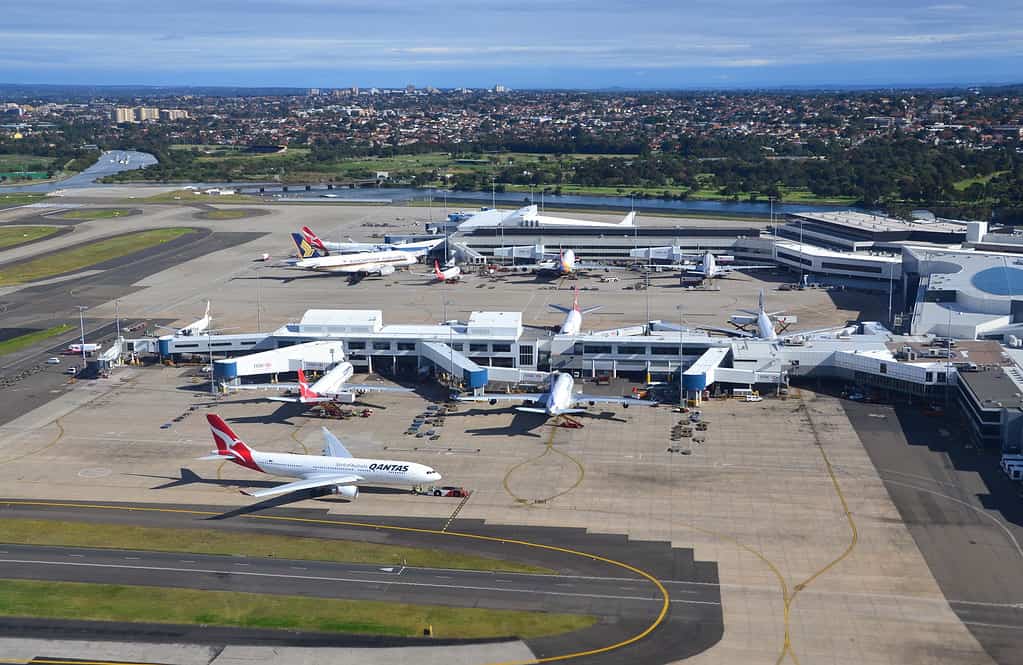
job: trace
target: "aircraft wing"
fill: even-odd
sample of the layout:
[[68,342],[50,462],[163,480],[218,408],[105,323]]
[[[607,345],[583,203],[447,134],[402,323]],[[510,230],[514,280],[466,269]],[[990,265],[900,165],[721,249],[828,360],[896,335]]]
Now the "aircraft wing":
[[456,397],[458,401],[480,402],[501,401],[515,401],[517,402],[542,400],[547,398],[547,393],[518,393],[512,394],[498,393],[490,394],[486,393],[482,395],[466,395]]
[[301,480],[262,490],[250,491],[242,490],[242,493],[252,497],[259,498],[304,490],[336,485],[350,485],[362,480],[361,476],[351,475],[318,475]]
[[715,332],[724,334],[729,336],[745,338],[751,338],[757,336],[753,333],[734,328],[727,328],[708,326],[699,326],[698,329],[710,332]]
[[747,270],[768,269],[777,268],[777,266],[767,265],[723,265],[719,264],[718,268],[729,272]]
[[840,326],[835,326],[824,328],[809,330],[804,330],[778,335],[779,339],[790,339],[796,337],[811,337],[815,335],[821,335],[827,333],[837,333],[844,330],[854,328],[854,326],[849,326],[844,325]]
[[634,398],[607,396],[588,395],[581,393],[576,393],[573,397],[573,405],[581,405],[591,403],[601,403],[625,405],[635,405],[656,406],[658,403],[648,400],[642,400]]
[[244,384],[233,386],[229,386],[229,389],[233,391],[246,390],[286,390],[299,391],[299,383],[262,383],[260,384]]
[[603,271],[624,270],[628,270],[630,267],[606,264],[592,263],[576,262],[574,268],[577,271]]

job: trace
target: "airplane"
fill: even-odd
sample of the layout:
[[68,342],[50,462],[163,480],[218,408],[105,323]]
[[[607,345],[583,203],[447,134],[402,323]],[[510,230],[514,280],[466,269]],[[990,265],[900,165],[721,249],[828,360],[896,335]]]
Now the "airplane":
[[583,263],[578,260],[573,249],[563,249],[557,255],[545,251],[543,246],[523,246],[521,247],[511,247],[495,250],[495,256],[522,256],[522,252],[528,252],[528,256],[537,257],[541,259],[532,264],[523,264],[511,266],[511,270],[525,272],[535,272],[539,276],[559,277],[593,271],[607,271],[617,268],[614,266],[601,264]]
[[266,398],[272,401],[307,404],[315,404],[328,402],[353,401],[355,396],[370,392],[413,393],[413,389],[397,387],[347,383],[354,373],[354,366],[349,362],[341,362],[310,386],[302,369],[298,369],[298,383],[253,384],[233,386],[232,390],[298,390],[299,396],[271,396]]
[[418,263],[416,253],[390,250],[333,255],[325,255],[317,248],[313,246],[299,234],[293,232],[292,237],[299,250],[299,260],[291,262],[287,265],[297,268],[323,272],[347,274],[357,278],[375,274],[383,276],[392,274],[400,267],[406,267]]
[[519,406],[514,409],[521,412],[545,414],[550,417],[568,414],[585,413],[585,409],[577,408],[577,405],[605,403],[617,404],[627,408],[631,405],[655,406],[657,402],[632,398],[590,395],[574,392],[574,379],[569,373],[555,372],[550,375],[550,389],[543,393],[520,393],[516,394],[496,393],[485,393],[481,395],[465,395],[456,397],[457,401],[488,402],[493,405],[500,401],[518,401],[532,402],[538,406]]
[[579,334],[581,327],[583,315],[600,309],[601,305],[592,306],[582,309],[579,308],[578,298],[579,299],[578,287],[576,286],[573,306],[570,308],[555,304],[549,304],[550,308],[566,313],[566,317],[560,327],[559,333],[566,335],[574,335]]
[[303,226],[300,231],[304,239],[313,247],[319,250],[323,256],[328,256],[332,253],[338,253],[342,254],[349,253],[383,251],[389,250],[409,252],[419,256],[425,255],[445,241],[445,237],[422,241],[395,243],[362,243],[351,241],[345,243],[324,241],[319,238],[308,226]]
[[[732,273],[738,271],[765,269],[772,269],[778,267],[771,265],[748,265],[720,264],[717,257],[710,251],[706,251],[699,255],[695,255],[684,252],[681,248],[672,246],[635,249],[630,251],[630,257],[652,260],[670,261],[670,264],[662,265],[652,264],[652,267],[658,267],[672,269],[680,269],[684,274],[695,275],[703,279],[712,279],[726,277]],[[698,265],[694,267],[693,261],[698,259]]]
[[210,313],[210,301],[207,301],[204,316],[200,319],[189,324],[179,329],[166,326],[156,326],[161,328],[173,330],[175,336],[192,336],[201,335],[209,329],[212,323],[212,319]]
[[434,273],[438,282],[445,283],[458,282],[461,277],[461,269],[456,265],[445,267],[442,271],[439,265],[439,261],[435,260]]
[[204,461],[225,460],[262,473],[298,478],[299,480],[266,489],[253,491],[241,490],[243,494],[258,498],[305,490],[328,488],[329,493],[337,494],[349,500],[355,500],[359,495],[358,484],[381,484],[414,486],[439,481],[442,476],[430,467],[421,464],[403,461],[355,458],[329,429],[322,428],[325,444],[323,456],[298,454],[259,452],[246,445],[217,414],[206,414],[217,449],[209,455],[199,458]]
[[[733,336],[756,339],[787,341],[830,333],[840,334],[845,331],[849,331],[855,327],[845,326],[834,326],[820,329],[800,331],[792,333],[779,334],[774,318],[784,311],[769,312],[765,311],[764,294],[762,288],[759,297],[757,310],[740,310],[744,314],[732,315],[728,321],[737,328],[730,329],[701,326],[704,330],[719,332]],[[746,330],[745,326],[752,326],[754,330]],[[784,326],[782,332],[786,331]]]

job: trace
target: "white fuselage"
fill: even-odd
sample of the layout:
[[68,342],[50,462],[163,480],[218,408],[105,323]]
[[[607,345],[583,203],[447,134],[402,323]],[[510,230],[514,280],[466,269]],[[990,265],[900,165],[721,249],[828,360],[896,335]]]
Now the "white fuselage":
[[567,312],[560,329],[560,334],[573,335],[579,334],[582,323],[582,313],[577,309],[572,309]]
[[568,374],[559,372],[555,374],[544,406],[549,416],[555,416],[567,410],[572,409],[573,401],[574,380],[572,376]]
[[274,475],[298,478],[307,478],[318,475],[353,475],[362,478],[357,484],[415,485],[438,481],[441,476],[425,465],[403,461],[306,455],[286,453],[253,452],[251,454],[253,463],[263,472]]
[[444,282],[454,280],[459,278],[461,274],[460,266],[453,266],[442,270],[438,270],[436,274],[438,281]]
[[178,330],[177,335],[180,336],[191,336],[200,335],[206,332],[209,328],[212,322],[211,317],[207,315],[200,319]]
[[777,339],[774,323],[770,316],[761,308],[757,315],[757,336],[761,339],[766,339],[770,340]]
[[559,261],[559,272],[562,274],[569,274],[574,271],[576,262],[576,257],[572,249],[567,249],[561,255]]
[[378,252],[364,252],[306,259],[301,260],[295,263],[296,267],[329,272],[357,272],[361,271],[370,272],[375,272],[382,266],[404,267],[415,264],[417,260],[414,253],[390,250]]

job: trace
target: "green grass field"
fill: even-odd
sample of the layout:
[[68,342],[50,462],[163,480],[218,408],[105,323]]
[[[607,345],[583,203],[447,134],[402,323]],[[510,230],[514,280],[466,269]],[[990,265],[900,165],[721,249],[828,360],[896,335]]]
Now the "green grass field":
[[52,226],[9,226],[7,227],[0,227],[0,249],[11,247],[42,238],[50,235],[58,231],[58,227]]
[[21,154],[0,154],[0,172],[15,171],[47,171],[54,162],[54,158],[49,157]]
[[128,255],[171,240],[195,231],[187,228],[167,228],[128,234],[103,240],[96,241],[54,252],[33,260],[0,269],[0,286],[14,285],[45,278],[77,270],[106,261]]
[[58,216],[62,219],[77,220],[94,220],[121,217],[129,215],[131,211],[124,209],[77,209],[63,213]]
[[0,207],[9,206],[24,205],[37,202],[43,198],[44,194],[18,193],[0,193]]
[[997,171],[987,175],[973,177],[958,181],[953,184],[953,187],[958,191],[964,191],[972,185],[975,184],[986,184],[996,177],[1004,174],[1009,171]]
[[432,626],[436,637],[455,638],[481,638],[515,636],[530,638],[582,629],[593,625],[595,618],[590,616],[499,610],[472,609],[366,601],[358,601],[170,588],[16,580],[0,580],[0,615],[10,616],[212,625],[399,636],[418,636],[426,626]]
[[25,334],[5,340],[0,343],[0,356],[18,351],[39,342],[64,333],[72,329],[72,325],[62,324],[47,329]]
[[254,534],[240,535],[217,530],[201,529],[170,529],[44,520],[10,519],[0,519],[0,542],[5,543],[182,552],[206,554],[331,561],[388,565],[404,563],[409,566],[532,573],[553,573],[550,569],[480,556],[458,554],[444,550],[386,545],[357,541]]

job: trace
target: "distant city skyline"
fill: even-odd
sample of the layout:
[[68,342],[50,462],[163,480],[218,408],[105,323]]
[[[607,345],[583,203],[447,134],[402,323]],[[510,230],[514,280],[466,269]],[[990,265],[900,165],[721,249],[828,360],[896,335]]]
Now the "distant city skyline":
[[295,87],[484,87],[593,89],[619,87],[628,89],[976,85],[1023,82],[1023,4],[1008,1],[926,2],[864,0],[858,3],[830,3],[813,0],[697,0],[681,3],[666,0],[632,3],[566,0],[555,4],[530,0],[513,3],[482,0],[462,5],[426,0],[412,4],[383,0],[371,4],[341,0],[296,0],[284,6],[259,0],[182,1],[146,7],[144,11],[106,0],[88,3],[54,0],[43,13],[27,2],[6,7],[0,33],[0,83],[43,84]]

